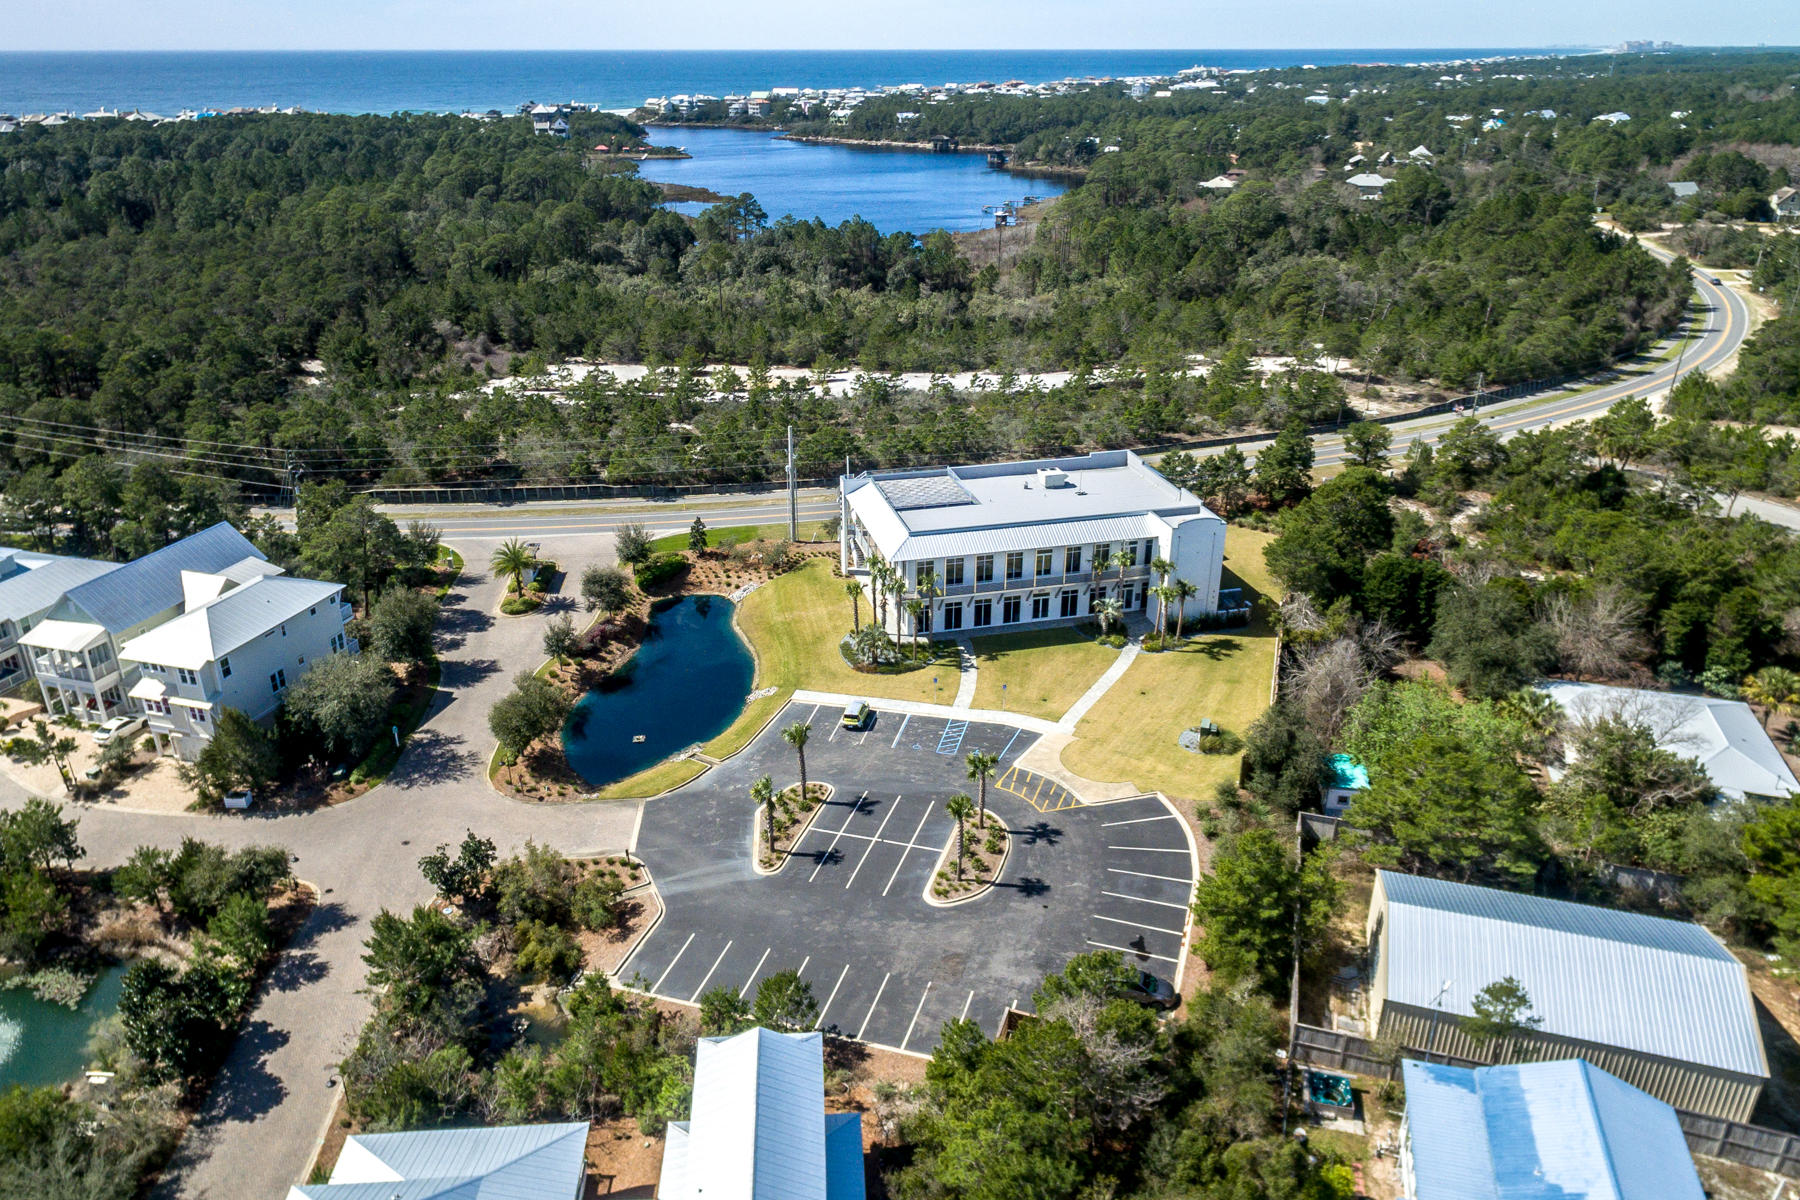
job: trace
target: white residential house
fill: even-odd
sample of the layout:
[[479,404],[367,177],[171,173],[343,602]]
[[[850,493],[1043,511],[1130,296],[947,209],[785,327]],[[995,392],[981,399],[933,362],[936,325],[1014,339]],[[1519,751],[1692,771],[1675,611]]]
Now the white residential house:
[[1116,599],[1127,613],[1149,608],[1153,560],[1166,559],[1197,592],[1185,605],[1188,620],[1219,612],[1225,525],[1198,497],[1170,482],[1133,452],[1120,450],[1065,458],[995,464],[862,473],[840,479],[840,566],[848,576],[864,576],[877,557],[899,572],[905,591],[887,604],[888,630],[899,637],[915,632],[905,600],[926,601],[916,632],[958,633],[1090,619],[1103,599]]
[[231,586],[281,571],[228,523],[221,523],[65,589],[55,603],[17,641],[32,652],[31,668],[43,689],[45,705],[51,713],[96,723],[113,716],[143,711],[128,695],[138,678],[137,668],[120,660],[120,647],[127,641],[183,613],[191,597],[184,578],[192,573],[218,576]]
[[352,609],[343,597],[343,584],[266,574],[234,587],[226,576],[186,573],[182,579],[189,596],[183,613],[126,642],[118,651],[125,665],[136,668],[137,678],[127,696],[142,706],[159,751],[192,762],[211,738],[220,710],[232,707],[259,721],[272,716],[290,688],[322,657],[355,649],[344,631]]
[[115,570],[121,564],[0,547],[0,692],[9,692],[35,676],[33,649],[19,644],[19,639],[41,623],[69,589]]
[[1777,190],[1769,198],[1770,207],[1774,216],[1777,221],[1800,218],[1800,188],[1789,186]]
[[657,1193],[660,1200],[864,1200],[861,1114],[855,1112],[825,1114],[821,1033],[781,1033],[758,1027],[734,1036],[702,1038],[697,1042],[691,1120],[669,1123]]
[[1360,198],[1365,200],[1380,199],[1385,188],[1393,183],[1392,179],[1373,173],[1359,173],[1348,178],[1345,183],[1357,189]]
[[292,1186],[286,1200],[548,1200],[580,1200],[587,1192],[586,1144],[590,1126],[584,1122],[433,1130],[353,1135],[346,1139],[327,1183]]

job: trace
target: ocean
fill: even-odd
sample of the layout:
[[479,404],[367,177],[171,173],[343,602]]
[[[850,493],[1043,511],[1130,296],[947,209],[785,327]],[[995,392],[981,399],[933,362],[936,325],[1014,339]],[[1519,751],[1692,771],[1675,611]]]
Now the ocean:
[[512,109],[524,101],[589,103],[606,108],[631,108],[649,97],[683,92],[721,95],[780,86],[838,87],[1010,80],[1041,82],[1076,76],[1167,75],[1194,64],[1235,69],[1373,62],[1430,62],[1568,51],[1480,48],[1220,50],[1216,49],[1012,51],[713,51],[243,52],[0,52],[0,113],[144,109],[172,116],[181,110],[273,105],[343,113]]

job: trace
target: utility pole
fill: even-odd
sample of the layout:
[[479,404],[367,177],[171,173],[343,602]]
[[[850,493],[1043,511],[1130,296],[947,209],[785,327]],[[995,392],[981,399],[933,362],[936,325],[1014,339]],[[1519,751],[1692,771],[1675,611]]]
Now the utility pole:
[[1478,371],[1478,375],[1477,386],[1474,398],[1474,411],[1478,416],[1480,409],[1481,398],[1484,390],[1485,375],[1485,371]]
[[789,506],[788,537],[790,542],[797,540],[797,480],[793,438],[793,429],[791,423],[787,428],[787,482]]

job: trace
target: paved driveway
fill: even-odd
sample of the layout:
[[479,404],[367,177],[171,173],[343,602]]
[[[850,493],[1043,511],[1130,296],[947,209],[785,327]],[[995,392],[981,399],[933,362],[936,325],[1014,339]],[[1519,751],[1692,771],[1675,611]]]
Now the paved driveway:
[[[866,732],[841,731],[835,709],[792,703],[743,754],[672,795],[647,803],[637,848],[659,884],[667,915],[622,969],[655,995],[691,1003],[712,987],[729,986],[749,997],[760,980],[781,969],[796,968],[811,985],[825,1028],[881,1046],[926,1054],[937,1044],[944,1021],[967,1016],[995,1033],[1010,1005],[1030,1010],[1034,985],[1076,953],[1107,946],[1169,979],[1176,975],[1194,867],[1184,825],[1158,798],[1044,811],[1019,795],[989,787],[989,808],[1011,828],[1015,839],[1000,885],[973,901],[943,908],[924,901],[940,852],[954,831],[944,803],[956,791],[972,791],[962,756],[978,747],[1001,755],[1004,774],[1036,737],[1004,725],[880,713]],[[815,730],[807,749],[809,779],[833,784],[835,793],[779,873],[760,877],[752,866],[750,781],[767,772],[782,786],[797,779],[795,757],[779,730],[795,720],[809,720]]]
[[[494,541],[458,541],[469,567],[448,599],[440,633],[442,685],[428,722],[410,742],[389,782],[353,802],[327,810],[293,816],[171,816],[81,808],[80,837],[91,866],[117,865],[139,844],[175,845],[188,835],[235,847],[258,843],[282,844],[296,856],[295,873],[321,887],[323,902],[278,965],[156,1195],[224,1200],[279,1198],[300,1178],[336,1099],[334,1065],[347,1052],[369,1011],[361,954],[370,921],[383,907],[402,911],[430,898],[415,861],[439,843],[458,841],[469,828],[496,841],[504,855],[531,838],[574,853],[628,847],[638,812],[637,802],[535,807],[496,795],[486,781],[487,711],[509,688],[513,675],[541,663],[542,615],[512,618],[494,615],[505,583],[488,578],[484,567]],[[586,562],[613,560],[611,538],[589,537],[544,545],[575,581]],[[0,800],[13,805],[24,798],[19,788],[0,780]]]

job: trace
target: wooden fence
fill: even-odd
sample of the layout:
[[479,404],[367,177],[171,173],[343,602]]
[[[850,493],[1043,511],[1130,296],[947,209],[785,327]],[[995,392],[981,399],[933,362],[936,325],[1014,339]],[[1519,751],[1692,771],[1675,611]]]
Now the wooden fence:
[[[1717,1158],[1793,1178],[1800,1178],[1800,1135],[1676,1109],[1677,1115],[1691,1153]],[[1400,1079],[1400,1065],[1377,1057],[1369,1040],[1360,1036],[1302,1024],[1295,1027],[1293,1041],[1293,1063],[1380,1079]],[[1438,1054],[1430,1056],[1431,1061],[1471,1068],[1489,1064]]]

